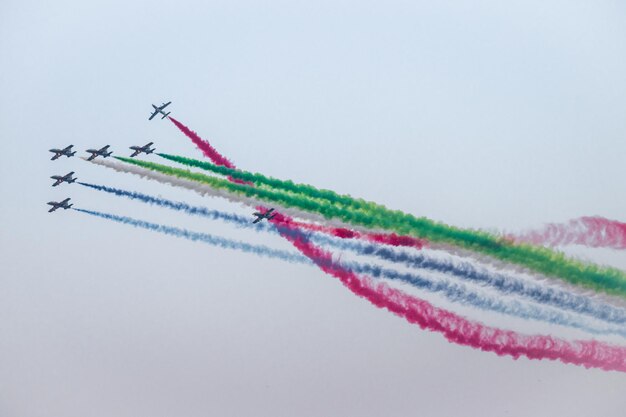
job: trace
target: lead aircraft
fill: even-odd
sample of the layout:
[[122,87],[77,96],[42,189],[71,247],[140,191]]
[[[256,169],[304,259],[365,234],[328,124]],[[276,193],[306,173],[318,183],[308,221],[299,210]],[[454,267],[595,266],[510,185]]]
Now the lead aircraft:
[[156,107],[153,103],[152,106],[154,109],[153,113],[151,115],[148,120],[151,120],[159,113],[163,115],[162,118],[163,119],[168,116],[171,112],[166,113],[163,111],[170,103],[171,105],[171,100],[170,102],[164,103],[160,106]]

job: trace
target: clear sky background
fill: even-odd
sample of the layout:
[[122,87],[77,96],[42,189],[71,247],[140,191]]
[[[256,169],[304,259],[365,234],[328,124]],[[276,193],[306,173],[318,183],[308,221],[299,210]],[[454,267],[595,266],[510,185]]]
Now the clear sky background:
[[[326,2],[44,1],[5,0],[0,9],[0,411],[1,417],[148,416],[452,416],[624,416],[626,375],[544,361],[514,360],[453,345],[351,295],[337,281],[314,268],[269,260],[138,230],[70,211],[48,214],[45,202],[70,196],[77,207],[112,212],[287,249],[283,240],[102,195],[75,185],[51,188],[49,176],[75,170],[80,180],[127,188],[246,214],[249,210],[103,169],[74,158],[50,162],[49,148],[74,144],[78,150],[110,144],[116,154],[124,154],[129,146],[154,141],[159,151],[200,157],[191,143],[167,120],[147,121],[151,104],[172,99],[171,114],[198,132],[242,168],[337,190],[455,225],[493,230],[520,230],[583,215],[600,215],[626,221],[626,6],[620,1],[403,2],[331,1]],[[626,268],[624,252],[577,250],[575,255]]]

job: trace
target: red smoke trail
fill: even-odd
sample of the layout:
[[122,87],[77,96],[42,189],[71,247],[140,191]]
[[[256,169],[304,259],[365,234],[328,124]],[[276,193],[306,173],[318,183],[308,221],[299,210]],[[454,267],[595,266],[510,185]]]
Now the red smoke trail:
[[230,161],[219,153],[216,149],[211,146],[209,142],[202,139],[193,131],[172,117],[170,116],[169,118],[179,130],[185,134],[203,153],[203,154],[211,159],[215,164],[225,166],[233,169],[236,167]]
[[[388,286],[381,282],[374,283],[366,277],[362,278],[333,261],[331,254],[313,245],[299,233],[293,234],[283,231],[282,236],[289,240],[299,251],[311,259],[325,272],[337,278],[353,293],[366,299],[379,308],[384,308],[414,324],[418,324],[421,328],[442,333],[451,342],[502,355],[509,355],[516,359],[523,355],[531,359],[550,359],[589,367],[626,372],[626,349],[595,341],[583,341],[569,342],[561,339],[538,335],[524,335],[511,331],[486,326],[466,319],[449,311],[438,308],[425,301],[409,295]],[[294,220],[284,215],[281,222],[277,215],[271,222],[280,223],[285,227],[297,232],[300,228],[289,224]],[[204,153],[216,163],[221,158],[234,166],[206,143],[215,154]],[[192,132],[199,141],[204,141]]]
[[337,278],[353,293],[368,300],[379,308],[383,308],[425,329],[442,333],[451,342],[495,353],[500,356],[507,355],[516,359],[523,355],[531,359],[550,359],[590,367],[626,372],[626,348],[610,345],[593,340],[571,342],[549,336],[535,335],[523,335],[516,332],[485,326],[477,322],[473,322],[451,312],[436,307],[427,302],[392,288],[381,282],[374,283],[371,279],[359,277],[332,260],[331,254],[313,245],[301,235],[283,234],[285,238],[292,242],[297,249],[312,260],[325,272]]
[[380,233],[360,232],[344,228],[323,226],[314,224],[296,221],[288,217],[278,213],[276,216],[277,221],[299,228],[299,229],[325,233],[337,237],[345,239],[362,239],[367,241],[395,246],[414,247],[412,248],[421,249],[426,246],[426,241],[409,236],[402,235],[398,235],[394,233]]
[[582,245],[589,247],[598,247],[618,249],[626,249],[626,223],[611,220],[601,217],[582,217],[580,218],[571,220],[567,223],[563,224],[548,224],[541,230],[537,231],[533,231],[513,237],[515,240],[539,245],[554,246],[575,244]]

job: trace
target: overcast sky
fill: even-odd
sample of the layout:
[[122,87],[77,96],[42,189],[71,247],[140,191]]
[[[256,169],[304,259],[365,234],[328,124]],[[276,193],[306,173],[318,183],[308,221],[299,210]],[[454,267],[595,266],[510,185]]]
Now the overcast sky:
[[[311,267],[270,260],[130,228],[71,211],[47,214],[45,202],[70,196],[77,207],[105,211],[285,249],[290,246],[276,236],[257,234],[100,194],[74,184],[51,188],[49,176],[74,170],[80,180],[131,189],[248,215],[248,209],[96,167],[77,158],[50,161],[47,149],[74,144],[78,151],[110,144],[115,154],[125,154],[129,146],[155,141],[158,151],[200,157],[193,145],[167,120],[147,121],[151,104],[171,100],[172,115],[198,132],[241,168],[333,189],[455,225],[492,230],[519,230],[590,214],[626,221],[626,6],[621,1],[387,1],[244,2],[224,1],[53,1],[4,0],[0,12],[0,413],[12,417],[152,416],[452,416],[624,416],[626,376],[547,361],[513,360],[447,343],[441,335],[424,331],[352,295],[334,279]],[[576,256],[626,268],[624,252],[572,249]]]

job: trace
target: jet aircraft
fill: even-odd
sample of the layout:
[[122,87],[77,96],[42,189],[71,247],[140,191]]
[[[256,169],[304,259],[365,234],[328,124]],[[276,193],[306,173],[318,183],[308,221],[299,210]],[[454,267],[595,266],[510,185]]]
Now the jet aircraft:
[[171,112],[166,113],[163,111],[170,103],[171,105],[171,100],[170,102],[164,103],[160,106],[156,107],[153,103],[152,106],[155,109],[149,118],[149,120],[151,120],[159,113],[163,115],[162,118],[163,119],[168,116]]
[[55,160],[61,157],[62,156],[67,156],[68,158],[72,156],[77,152],[75,151],[71,152],[73,145],[70,145],[63,149],[50,149],[49,152],[51,152],[55,154],[51,159],[51,160]]
[[55,180],[56,181],[52,184],[53,188],[64,182],[66,182],[70,184],[76,181],[77,178],[71,176],[75,173],[73,171],[63,176],[55,175],[50,177],[50,178]]
[[134,157],[138,155],[143,152],[143,153],[148,154],[154,152],[155,148],[150,149],[150,146],[153,145],[153,142],[149,142],[149,143],[143,146],[133,146],[129,147],[134,151],[130,156],[130,157]]
[[270,208],[269,210],[265,211],[265,213],[256,212],[252,214],[257,218],[251,223],[255,224],[265,219],[269,220],[273,219],[276,215],[276,213],[272,214],[271,214],[274,210],[274,208]]
[[88,149],[86,152],[93,154],[86,160],[90,161],[94,159],[98,156],[102,156],[104,159],[112,154],[112,151],[107,152],[110,145],[107,145],[102,148],[98,150],[92,149]]
[[67,198],[60,202],[48,202],[47,204],[52,206],[53,207],[48,210],[49,213],[54,211],[60,208],[67,209],[71,208],[74,204],[68,204],[71,198]]

